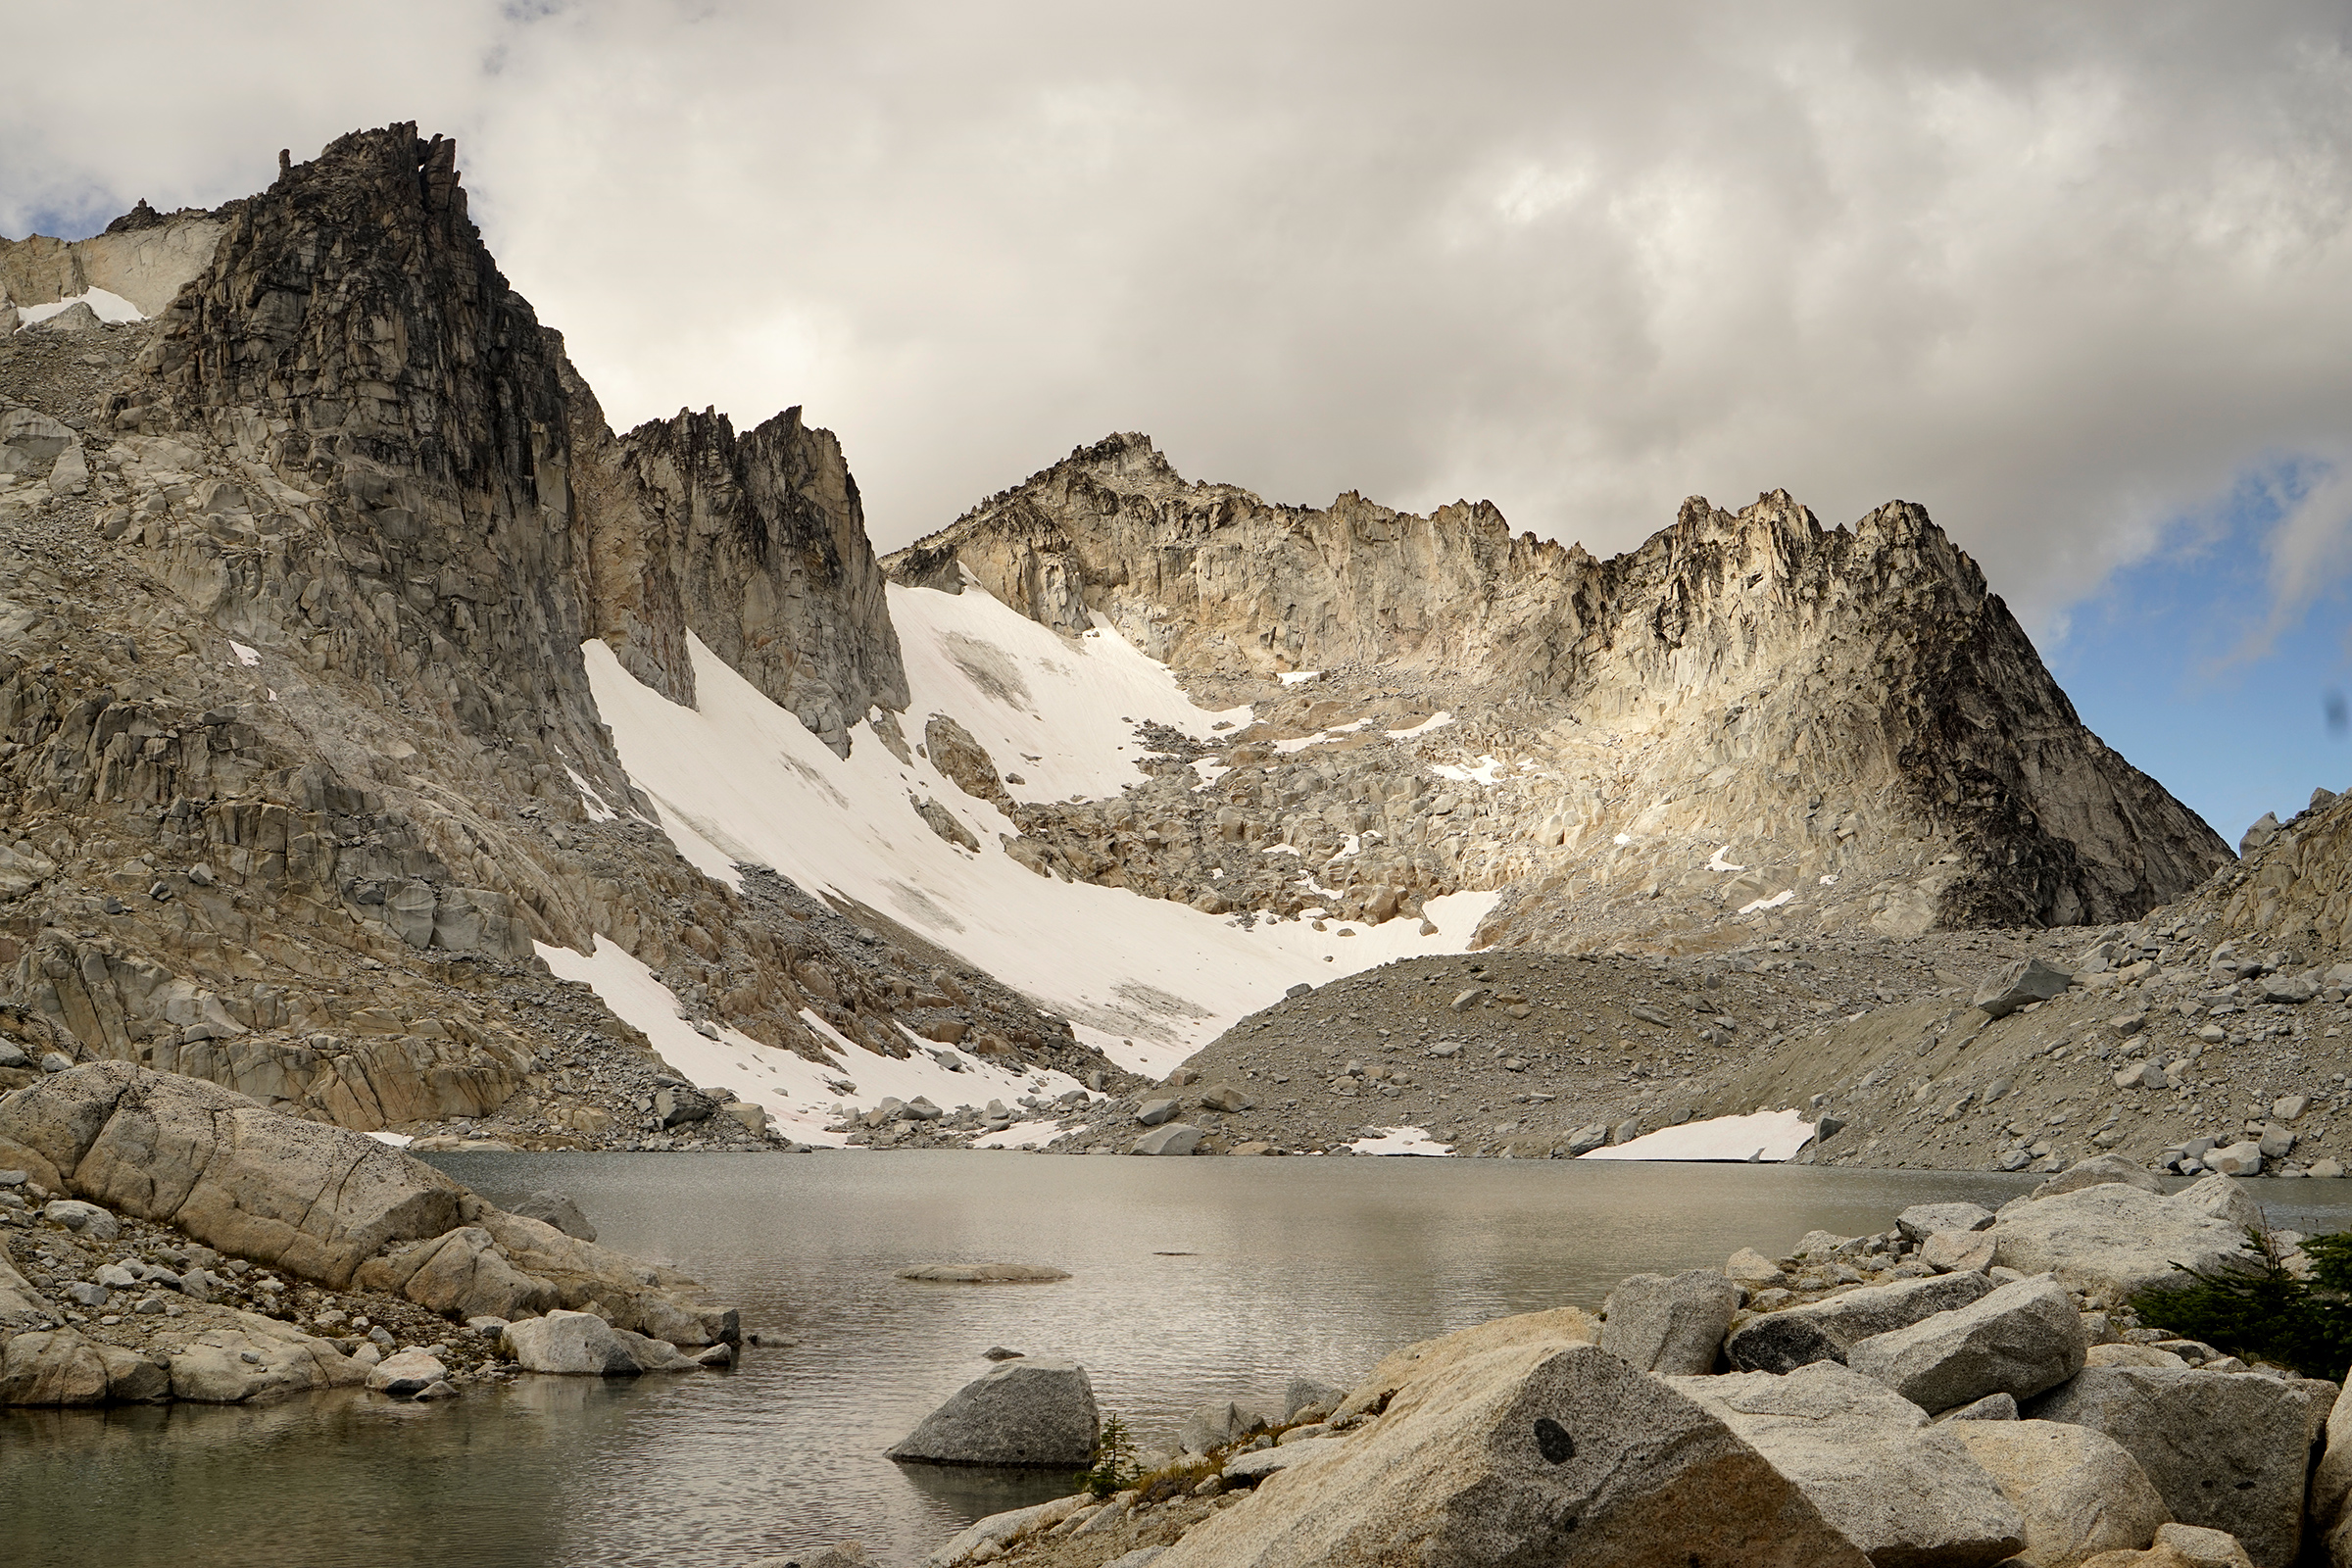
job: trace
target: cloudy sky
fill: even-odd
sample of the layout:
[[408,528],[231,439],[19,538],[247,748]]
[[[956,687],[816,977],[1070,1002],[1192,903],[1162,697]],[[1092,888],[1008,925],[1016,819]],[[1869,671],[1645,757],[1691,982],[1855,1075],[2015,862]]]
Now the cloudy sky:
[[1893,496],[1921,502],[1981,560],[2098,730],[2234,837],[2252,816],[2352,779],[2340,706],[2352,662],[2352,12],[2331,4],[1739,5],[906,4],[242,4],[15,8],[7,33],[27,70],[0,97],[0,232],[87,232],[142,195],[167,208],[244,195],[344,129],[406,119],[458,137],[474,212],[510,277],[559,328],[618,423],[713,404],[748,425],[794,402],[842,434],[885,549],[1111,429],[1148,430],[1184,472],[1317,505],[1349,488],[1406,509],[1489,497],[1521,528],[1621,550],[1666,522],[1688,493],[1735,506],[1783,485],[1834,526]]

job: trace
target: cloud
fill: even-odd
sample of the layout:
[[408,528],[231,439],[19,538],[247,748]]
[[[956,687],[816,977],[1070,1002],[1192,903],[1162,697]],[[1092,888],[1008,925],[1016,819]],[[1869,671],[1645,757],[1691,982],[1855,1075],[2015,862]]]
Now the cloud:
[[2249,632],[2230,657],[2232,664],[2248,664],[2272,656],[2281,637],[2295,629],[2318,603],[2352,579],[2352,465],[2338,458],[2296,466],[2276,482],[2276,503],[2279,515],[2267,540],[2269,604],[2261,624]]
[[135,198],[214,202],[266,184],[279,145],[303,155],[352,125],[409,118],[460,136],[475,212],[508,273],[566,338],[616,421],[713,403],[750,423],[792,402],[841,433],[885,546],[943,524],[970,503],[1113,428],[1146,428],[1185,472],[1314,504],[1349,487],[1417,511],[1460,496],[1494,498],[1518,527],[1621,550],[1664,523],[1690,492],[1730,504],[1784,484],[1836,524],[1894,496],[1926,503],[2035,624],[2052,616],[2257,463],[2333,450],[2352,380],[2334,324],[2352,288],[2352,66],[2340,5],[1903,8],[1852,3],[1607,6],[1075,5],[431,5],[297,9],[220,2],[197,14],[162,9],[94,49],[83,11],[28,18],[11,39],[42,62],[0,105],[0,230],[44,212],[100,220]]

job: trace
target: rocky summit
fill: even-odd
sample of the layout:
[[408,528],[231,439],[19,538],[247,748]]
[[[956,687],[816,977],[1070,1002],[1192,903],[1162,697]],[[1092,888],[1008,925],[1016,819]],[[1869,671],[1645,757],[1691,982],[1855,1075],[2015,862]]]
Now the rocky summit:
[[[1351,493],[1314,509],[1184,478],[1142,434],[1086,446],[896,555],[874,552],[845,442],[790,408],[745,430],[711,409],[619,431],[470,221],[454,143],[404,124],[351,134],[217,211],[134,211],[89,239],[0,242],[0,1088],[105,1060],[213,1081],[283,1113],[436,1147],[802,1149],[973,1144],[1163,1154],[1347,1151],[1784,1159],[2050,1169],[2096,1151],[2169,1169],[2319,1170],[2346,1090],[2344,808],[2330,796],[2230,846],[2086,729],[1980,568],[1918,506],[1897,500],[1834,530],[1781,490],[1734,513],[1695,497],[1641,547],[1611,560],[1513,531],[1488,502],[1409,515]],[[1642,1143],[1733,1122],[1747,1148]]]

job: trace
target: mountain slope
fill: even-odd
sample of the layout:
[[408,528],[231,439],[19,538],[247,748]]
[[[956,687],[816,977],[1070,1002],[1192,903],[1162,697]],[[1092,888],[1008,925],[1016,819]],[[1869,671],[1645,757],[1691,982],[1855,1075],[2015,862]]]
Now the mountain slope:
[[[1410,1104],[1476,1148],[1744,1095],[1848,1094],[1906,1040],[1859,1026],[1819,1063],[1807,1018],[1947,991],[1995,952],[1936,926],[2109,924],[2199,886],[2248,928],[2341,926],[2333,839],[2207,885],[2230,858],[2201,823],[2086,731],[1977,567],[1917,508],[1896,502],[1836,531],[1777,491],[1735,514],[1695,500],[1642,547],[1610,561],[1512,533],[1484,503],[1415,518],[1353,496],[1311,510],[1182,479],[1140,435],[1084,449],[906,553],[877,562],[842,443],[790,410],[744,431],[710,410],[618,431],[468,222],[453,146],[399,125],[351,135],[218,213],[126,219],[114,244],[19,241],[0,260],[26,302],[114,278],[157,315],[118,325],[70,310],[0,340],[0,1034],[69,1057],[115,1056],[219,1079],[297,1112],[370,1129],[603,1146],[757,1145],[763,1119],[793,1142],[1071,1139],[1118,1148],[1148,1074],[1228,1037],[1203,1062],[1261,1069],[1238,1023],[1303,982],[1373,972],[1288,1011],[1309,1066],[1351,1030],[1385,1053],[1394,1020],[1349,999],[1409,996],[1424,1034],[1454,1025],[1436,955],[1510,947],[1540,1006],[1488,1021],[1558,1083],[1504,1136],[1491,1086]],[[1573,1034],[1653,1028],[1619,993],[1718,962],[1776,980],[1644,1072]],[[921,1094],[950,1114],[935,1124],[854,1114]],[[1315,1144],[1351,1141],[1339,1089],[1313,1110]],[[1764,952],[1838,954],[1835,997],[1799,961]],[[1260,1106],[1268,1136],[1283,1130],[1296,1092]],[[1570,969],[1556,950],[1633,955]],[[35,1070],[0,1051],[0,1089]],[[1566,1045],[1544,1008],[1575,1003]]]
[[950,1075],[901,1026],[959,1027],[1003,1043],[1007,1085],[1028,1069],[1108,1070],[1056,1020],[975,970],[939,980],[943,956],[769,876],[741,889],[708,879],[677,855],[612,751],[581,652],[591,630],[618,618],[597,573],[616,557],[675,560],[674,596],[643,618],[732,644],[767,692],[823,729],[904,685],[839,445],[789,416],[741,440],[683,416],[685,479],[630,473],[683,449],[669,434],[613,439],[568,392],[560,348],[498,271],[466,215],[452,144],[401,125],[346,136],[225,214],[215,248],[156,320],[72,332],[45,323],[0,340],[0,544],[9,603],[0,612],[1,951],[12,1028],[35,1050],[133,1058],[223,1081],[310,1116],[425,1132],[482,1116],[515,1137],[579,1141],[749,1136],[723,1117],[663,1131],[644,1113],[662,1064],[595,996],[552,983],[539,950],[625,954],[690,1023],[735,1039],[801,1086],[768,1097],[813,1129],[808,1078],[855,1081],[859,1055]]
[[[1351,873],[1364,889],[1511,888],[1483,934],[1489,942],[1579,948],[1627,938],[1671,942],[1761,898],[1804,916],[1898,933],[1986,923],[2069,924],[2124,918],[2189,890],[2230,858],[2226,847],[2194,815],[2085,730],[1998,596],[1920,508],[1895,502],[1836,532],[1779,491],[1735,514],[1692,499],[1670,527],[1613,561],[1519,536],[1485,503],[1414,517],[1346,495],[1325,510],[1271,505],[1231,486],[1186,483],[1140,435],[1098,442],[884,563],[895,579],[953,590],[968,580],[1050,626],[1114,625],[1219,701],[1317,674],[1311,689],[1216,765],[1276,768],[1273,785],[1228,804],[1249,817],[1244,834],[1280,837],[1300,804],[1365,792],[1342,779],[1304,779],[1261,752],[1370,713],[1448,712],[1457,772],[1478,774],[1478,825],[1450,855],[1391,812]],[[1035,828],[1100,876],[1106,823],[1041,819]],[[1401,758],[1384,768],[1393,783],[1419,770]]]

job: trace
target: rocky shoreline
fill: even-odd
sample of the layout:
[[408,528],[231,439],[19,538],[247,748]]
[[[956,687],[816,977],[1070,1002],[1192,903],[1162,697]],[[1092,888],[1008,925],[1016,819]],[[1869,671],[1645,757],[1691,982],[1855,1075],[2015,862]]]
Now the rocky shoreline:
[[175,1400],[229,1404],[308,1390],[361,1386],[399,1397],[441,1397],[525,1372],[613,1376],[729,1365],[741,1339],[737,1316],[681,1274],[599,1246],[575,1206],[558,1200],[522,1205],[548,1217],[497,1208],[424,1163],[367,1136],[278,1115],[213,1084],[114,1062],[71,1068],[0,1098],[0,1405],[80,1405]]
[[[1718,1268],[1624,1279],[1597,1316],[1569,1307],[1503,1318],[1398,1349],[1349,1387],[1295,1377],[1280,1414],[1216,1403],[1193,1412],[1161,1451],[1111,1469],[1088,1492],[980,1520],[926,1556],[923,1568],[1258,1568],[1313,1563],[1929,1564],[1970,1568],[2254,1568],[2352,1563],[2352,1407],[2337,1411],[2338,1383],[2237,1357],[2138,1320],[2133,1296],[2237,1258],[2264,1216],[2241,1182],[2216,1173],[2170,1197],[2131,1163],[2103,1155],[2073,1167],[1994,1212],[1965,1202],[1915,1205],[1872,1237],[1811,1233],[1778,1260],[1744,1249]],[[1021,1445],[1075,1448],[1098,1420],[1084,1370],[1066,1362],[1014,1360],[958,1392],[893,1454],[935,1462],[998,1462]],[[874,1561],[855,1542],[764,1560],[758,1568],[846,1568]],[[2293,1268],[2302,1237],[2269,1233]]]

